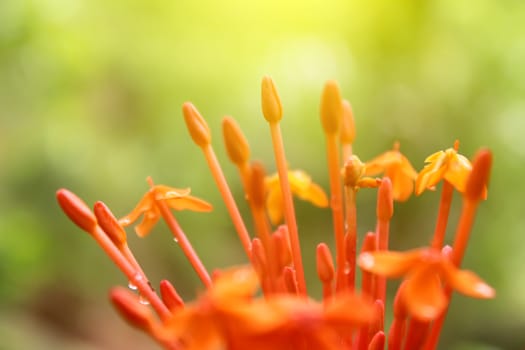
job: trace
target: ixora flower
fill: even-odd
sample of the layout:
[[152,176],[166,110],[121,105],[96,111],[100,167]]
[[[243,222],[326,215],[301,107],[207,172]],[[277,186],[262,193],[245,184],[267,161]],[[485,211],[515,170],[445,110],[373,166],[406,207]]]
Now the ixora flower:
[[[467,246],[477,207],[486,197],[492,159],[491,151],[481,149],[471,161],[457,153],[457,147],[433,154],[419,175],[399,149],[399,145],[366,163],[361,162],[351,146],[356,136],[351,105],[342,99],[338,85],[332,81],[327,82],[322,93],[320,115],[326,142],[329,195],[303,170],[288,170],[280,126],[284,111],[272,78],[264,77],[262,83],[262,113],[268,124],[272,141],[277,173],[268,177],[261,162],[252,161],[248,142],[234,118],[224,117],[222,127],[228,157],[238,170],[252,216],[254,233],[248,231],[212,146],[211,129],[195,107],[189,102],[183,105],[183,116],[194,143],[202,150],[246,255],[248,264],[209,274],[176,218],[173,211],[187,210],[210,212],[211,204],[190,194],[190,190],[154,184],[148,177],[150,188],[131,212],[119,220],[103,202],[96,202],[92,211],[78,196],[66,189],[57,190],[57,200],[66,215],[80,228],[90,235],[128,279],[130,288],[116,287],[110,290],[110,299],[117,310],[129,324],[147,333],[165,349],[184,350],[264,349],[281,350],[341,350],[418,349],[436,349],[453,290],[475,298],[493,298],[496,292],[472,272],[460,269]],[[163,219],[204,286],[193,301],[183,301],[170,281],[160,280],[160,296],[128,246],[124,227],[135,224],[142,216],[142,221],[134,227],[140,237],[148,236],[159,219]],[[442,192],[435,230],[429,246],[402,252],[389,251],[390,222],[394,213],[394,201],[408,200],[415,188],[417,194],[436,186],[443,179]],[[322,301],[308,297],[293,195],[320,207],[331,207],[335,246],[333,250],[323,241],[316,247],[317,273],[323,289]],[[363,236],[361,254],[357,253],[357,217],[356,198],[358,190],[377,188],[376,228]],[[462,195],[463,203],[453,242],[446,246],[444,240],[454,188]],[[397,292],[393,307],[393,320],[389,328],[384,324],[389,307],[385,307],[387,278],[404,278]],[[356,282],[356,268],[361,268],[361,283]],[[384,173],[384,178],[369,177]]]

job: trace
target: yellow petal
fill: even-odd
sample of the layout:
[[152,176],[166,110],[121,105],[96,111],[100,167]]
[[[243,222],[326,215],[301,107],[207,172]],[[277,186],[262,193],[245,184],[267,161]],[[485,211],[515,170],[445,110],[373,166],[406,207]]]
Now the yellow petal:
[[413,192],[414,188],[414,179],[408,176],[403,172],[401,168],[397,167],[386,173],[386,176],[390,178],[392,183],[393,197],[396,201],[406,201],[410,197]]
[[423,321],[430,321],[435,319],[443,312],[447,305],[447,299],[445,295],[438,275],[434,270],[433,266],[427,265],[423,265],[410,275],[403,290],[403,300],[409,313],[414,317]]
[[266,206],[269,217],[271,222],[275,225],[280,223],[283,219],[284,214],[283,207],[284,207],[282,195],[280,189],[280,185],[279,187],[272,189],[269,193],[266,200]]
[[472,170],[472,166],[467,158],[459,154],[454,154],[450,162],[447,170],[444,177],[449,183],[451,183],[458,192],[462,193],[465,191],[466,183],[468,177]]

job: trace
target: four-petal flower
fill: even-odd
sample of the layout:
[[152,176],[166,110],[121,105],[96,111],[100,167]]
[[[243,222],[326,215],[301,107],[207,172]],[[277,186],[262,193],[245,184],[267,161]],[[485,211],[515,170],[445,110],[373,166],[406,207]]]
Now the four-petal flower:
[[406,285],[402,290],[402,298],[410,314],[420,320],[433,320],[443,312],[449,302],[443,288],[443,284],[465,295],[477,298],[492,298],[496,295],[494,289],[487,284],[472,272],[458,269],[450,260],[448,256],[436,249],[428,248],[421,248],[405,252],[381,251],[362,253],[359,257],[358,264],[364,270],[382,276],[393,278],[404,276],[407,280]]
[[431,155],[425,159],[425,163],[427,163],[418,175],[416,181],[416,187],[415,191],[416,195],[420,194],[426,189],[433,189],[440,180],[444,179],[454,186],[456,190],[462,193],[465,191],[466,181],[472,169],[472,166],[469,160],[464,156],[458,153],[456,149],[450,148],[444,151],[439,151]]
[[155,185],[145,194],[134,209],[126,216],[120,219],[119,222],[122,226],[129,226],[139,218],[143,214],[143,219],[135,228],[137,235],[143,237],[147,235],[161,217],[161,213],[157,201],[163,201],[169,207],[175,210],[189,210],[201,212],[208,212],[212,210],[212,206],[207,202],[196,197],[190,196],[190,188],[180,189],[171,187],[164,185]]

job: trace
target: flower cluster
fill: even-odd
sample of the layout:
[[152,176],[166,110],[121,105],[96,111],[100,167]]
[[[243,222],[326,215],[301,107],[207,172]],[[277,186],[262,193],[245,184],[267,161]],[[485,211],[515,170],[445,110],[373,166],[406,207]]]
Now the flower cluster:
[[[342,99],[337,83],[328,81],[322,93],[320,115],[326,142],[329,195],[302,170],[289,170],[279,125],[283,114],[280,99],[272,79],[266,76],[262,82],[262,111],[270,129],[277,170],[276,174],[267,176],[263,164],[250,160],[250,148],[237,123],[230,117],[225,117],[222,124],[224,140],[229,158],[238,169],[252,217],[254,232],[249,232],[226,181],[211,143],[211,132],[205,120],[191,103],[183,104],[183,115],[192,139],[202,151],[226,206],[249,263],[243,267],[235,267],[210,275],[198,256],[176,218],[173,211],[188,210],[205,212],[213,209],[205,200],[190,196],[190,190],[154,184],[148,177],[150,188],[129,215],[118,220],[103,202],[96,202],[93,210],[66,188],[57,191],[58,202],[67,216],[94,239],[129,280],[131,288],[117,287],[110,291],[110,299],[125,320],[148,334],[166,349],[233,349],[314,349],[318,350],[357,349],[435,349],[453,291],[477,298],[493,298],[495,291],[472,272],[460,269],[478,205],[486,198],[492,158],[490,151],[481,149],[471,161],[458,153],[459,142],[452,148],[432,154],[420,173],[400,151],[399,145],[367,162],[362,162],[353,152],[352,145],[356,135],[351,105]],[[148,236],[159,219],[163,219],[202,282],[203,289],[193,302],[184,302],[168,280],[161,281],[158,295],[128,246],[124,227],[134,224],[141,216],[143,220],[134,227],[140,237]],[[393,216],[395,201],[406,201],[414,192],[418,195],[429,189],[434,189],[441,182],[441,199],[434,232],[428,246],[402,252],[390,251],[389,246],[390,222]],[[316,301],[309,297],[305,279],[293,195],[320,207],[331,207],[335,246],[333,250],[321,242],[317,247],[317,272],[323,291],[322,301]],[[376,229],[358,236],[356,199],[359,189],[377,188]],[[454,190],[461,194],[463,202],[453,241],[446,246],[445,235]],[[403,278],[393,304],[393,321],[387,330],[384,323],[387,278]],[[360,284],[355,280],[358,267],[362,271]],[[358,237],[362,238],[358,255]]]

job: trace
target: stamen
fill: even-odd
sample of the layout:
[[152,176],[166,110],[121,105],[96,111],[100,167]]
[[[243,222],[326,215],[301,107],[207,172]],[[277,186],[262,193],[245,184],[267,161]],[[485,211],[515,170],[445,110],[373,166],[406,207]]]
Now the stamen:
[[282,109],[279,96],[272,79],[269,77],[264,77],[262,83],[262,108],[265,119],[269,122],[275,159],[283,198],[285,220],[290,234],[292,255],[294,264],[295,276],[297,280],[297,288],[300,295],[306,295],[306,284],[297,227],[295,212],[292,195],[288,178],[287,164],[279,122],[282,117]]

